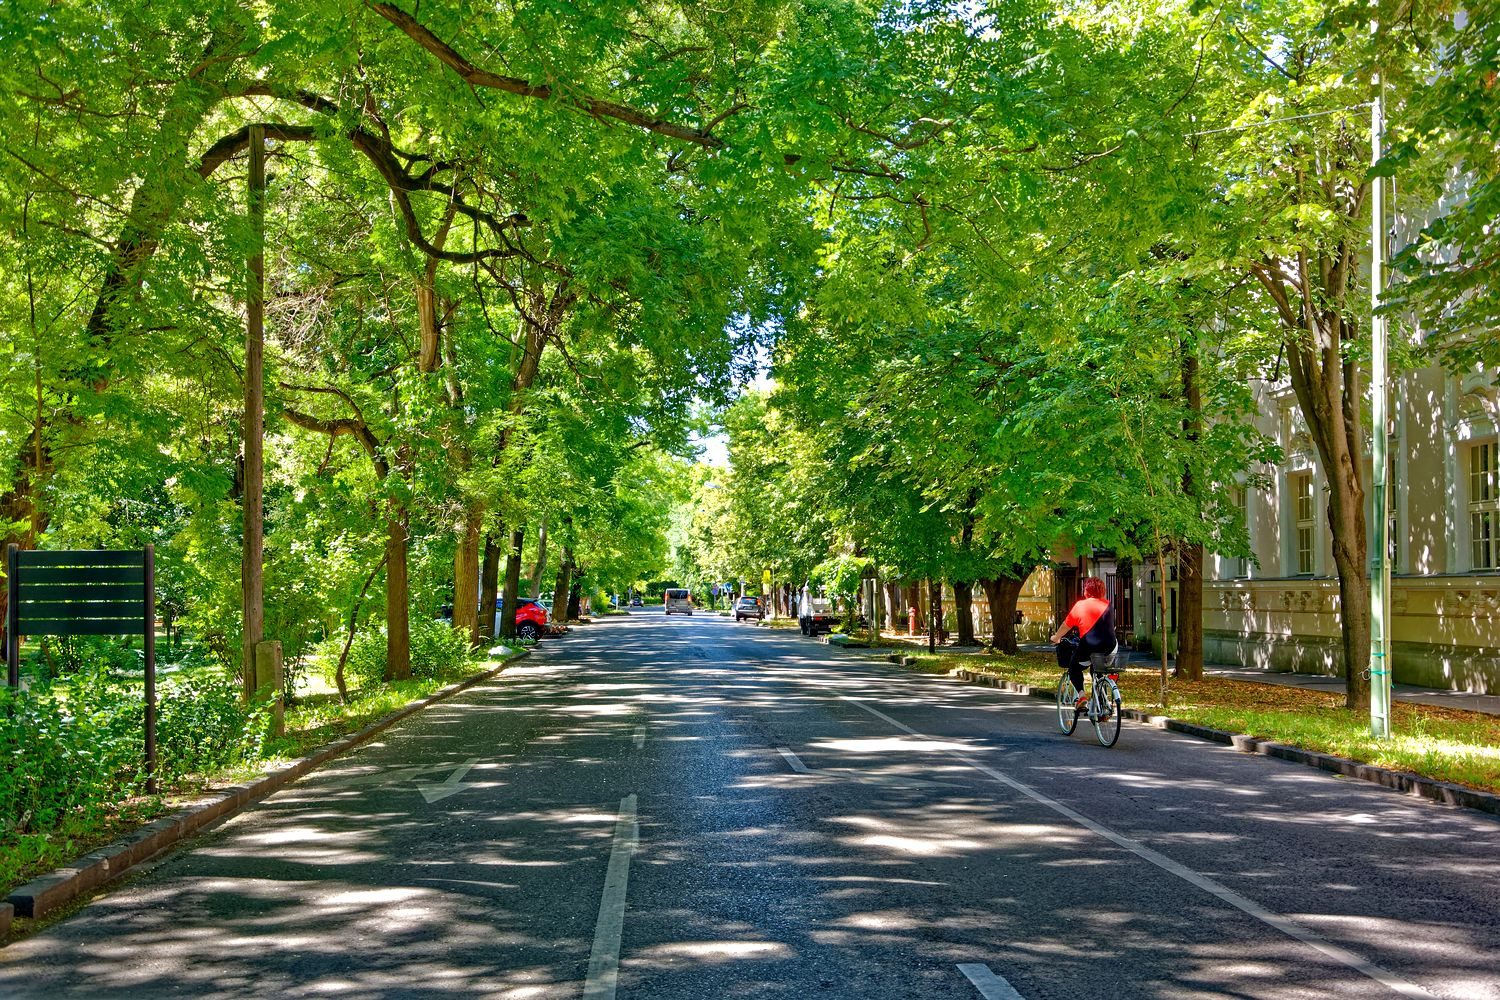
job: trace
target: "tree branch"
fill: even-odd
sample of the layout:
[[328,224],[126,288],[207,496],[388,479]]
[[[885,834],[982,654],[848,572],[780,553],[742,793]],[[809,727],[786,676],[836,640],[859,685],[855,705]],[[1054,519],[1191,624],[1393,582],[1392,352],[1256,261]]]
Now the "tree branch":
[[571,97],[557,88],[544,84],[537,84],[520,78],[498,75],[475,66],[413,16],[388,3],[371,1],[367,6],[395,26],[471,86],[494,89],[524,97],[557,102],[598,118],[609,118],[652,132],[712,149],[723,149],[726,143],[706,131],[670,122],[629,106],[585,95]]

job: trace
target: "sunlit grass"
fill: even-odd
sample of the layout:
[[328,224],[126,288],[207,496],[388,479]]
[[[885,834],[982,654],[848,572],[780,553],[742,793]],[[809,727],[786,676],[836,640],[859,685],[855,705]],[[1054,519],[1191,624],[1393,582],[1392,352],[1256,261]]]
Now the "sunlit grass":
[[[1395,702],[1392,715],[1393,737],[1386,741],[1370,736],[1368,710],[1345,710],[1342,694],[1211,677],[1196,682],[1170,678],[1167,709],[1161,707],[1159,667],[1135,666],[1120,675],[1125,705],[1229,732],[1237,733],[1487,791],[1500,792],[1500,717],[1433,706]],[[909,669],[927,673],[945,673],[959,666],[1049,691],[1055,688],[1060,672],[1053,658],[1043,654],[989,655],[918,654]]]

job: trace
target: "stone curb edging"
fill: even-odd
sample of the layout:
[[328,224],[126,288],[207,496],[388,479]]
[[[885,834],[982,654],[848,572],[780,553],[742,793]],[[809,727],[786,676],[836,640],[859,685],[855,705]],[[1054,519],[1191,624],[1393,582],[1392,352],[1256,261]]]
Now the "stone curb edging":
[[[1234,747],[1244,752],[1260,754],[1371,782],[1394,790],[1447,804],[1500,815],[1500,795],[1468,788],[1460,785],[1363,763],[1329,754],[1307,750],[1242,734],[1220,730],[1181,720],[1126,708],[1121,713],[1126,718],[1162,729]],[[965,668],[955,668],[949,675],[967,681],[1050,701],[1056,698],[1055,691],[1036,688]]]
[[233,814],[369,740],[401,720],[497,675],[515,660],[529,655],[530,649],[521,648],[498,665],[413,702],[355,732],[244,785],[233,786],[212,797],[142,826],[124,839],[76,859],[73,864],[37,878],[11,891],[0,907],[0,940],[8,932],[12,916],[39,918],[88,891],[125,873],[131,868],[159,854],[217,820]]

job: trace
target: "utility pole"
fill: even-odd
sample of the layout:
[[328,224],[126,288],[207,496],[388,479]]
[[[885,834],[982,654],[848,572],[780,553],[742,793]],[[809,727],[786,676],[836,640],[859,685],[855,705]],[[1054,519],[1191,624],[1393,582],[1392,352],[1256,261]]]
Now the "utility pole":
[[264,126],[250,126],[248,201],[254,243],[248,261],[247,299],[247,327],[242,428],[244,466],[243,485],[242,604],[242,669],[246,699],[254,695],[256,687],[256,647],[264,639],[263,571],[263,475],[264,397],[263,374],[264,330],[264,217],[265,173]]
[[[1386,319],[1380,314],[1384,288],[1385,215],[1383,178],[1372,177],[1371,268],[1372,335],[1371,360],[1373,447],[1373,509],[1376,525],[1372,534],[1371,589],[1372,620],[1370,669],[1371,735],[1376,738],[1391,737],[1391,673],[1389,655],[1390,593],[1388,490],[1388,340]],[[1384,129],[1383,82],[1377,74],[1371,121],[1372,165],[1380,162]]]

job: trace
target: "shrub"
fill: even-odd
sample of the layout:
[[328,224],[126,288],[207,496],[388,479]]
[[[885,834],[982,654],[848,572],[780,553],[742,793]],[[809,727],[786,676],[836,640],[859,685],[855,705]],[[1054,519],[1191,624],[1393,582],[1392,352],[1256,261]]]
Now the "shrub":
[[30,653],[27,659],[29,670],[36,679],[45,681],[75,674],[87,669],[97,667],[116,674],[131,671],[140,671],[143,667],[143,650],[133,648],[134,639],[86,636],[43,636],[36,650]]
[[260,757],[269,731],[269,718],[263,706],[241,704],[238,684],[223,676],[199,675],[166,682],[159,691],[157,737],[158,769],[163,779],[208,771]]
[[434,678],[452,675],[461,672],[469,662],[471,649],[466,637],[441,620],[425,619],[411,624],[411,655],[413,676]]
[[[470,660],[470,648],[464,636],[454,630],[445,620],[413,619],[410,624],[410,643],[412,676],[422,678],[437,678],[459,673]],[[370,688],[382,682],[386,666],[386,628],[382,626],[359,631],[351,645],[346,663],[346,673],[360,688]],[[335,638],[324,643],[323,654],[330,665],[336,664],[343,642]]]
[[[0,757],[7,765],[0,769],[0,835],[14,836],[57,829],[72,812],[90,817],[113,811],[144,788],[144,694],[136,684],[111,680],[104,668],[94,667],[56,685],[20,690],[0,688]],[[262,707],[240,705],[237,685],[221,676],[202,676],[163,683],[158,700],[158,776],[165,780],[261,757],[268,732],[268,716]]]
[[0,830],[11,834],[54,829],[69,812],[80,808],[89,814],[112,809],[135,791],[142,776],[144,701],[119,692],[89,694],[88,677],[66,686],[78,699],[65,702],[49,687],[22,690],[0,689],[0,755],[7,763],[0,771]]

